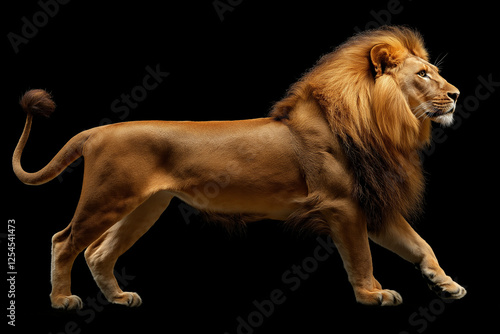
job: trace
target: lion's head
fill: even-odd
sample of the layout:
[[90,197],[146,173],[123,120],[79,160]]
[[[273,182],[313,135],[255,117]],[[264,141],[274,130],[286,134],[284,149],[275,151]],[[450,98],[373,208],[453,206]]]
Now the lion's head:
[[375,78],[380,80],[383,75],[391,76],[393,80],[397,83],[410,108],[417,120],[423,121],[428,118],[438,123],[445,125],[450,125],[453,121],[453,114],[459,94],[459,90],[455,87],[447,82],[439,73],[439,69],[422,58],[409,52],[402,52],[393,48],[387,44],[378,44],[371,49],[370,53],[370,57],[376,73]]
[[293,119],[296,105],[302,100],[315,100],[322,111],[332,130],[339,139],[350,162],[356,178],[353,191],[369,218],[372,229],[379,225],[388,215],[399,214],[409,216],[417,212],[421,201],[424,184],[418,151],[431,141],[431,120],[446,125],[451,124],[459,91],[441,76],[437,67],[429,63],[428,55],[420,34],[410,28],[389,26],[356,35],[330,53],[322,57],[316,65],[291,87],[285,98],[274,105],[271,115],[277,119]]

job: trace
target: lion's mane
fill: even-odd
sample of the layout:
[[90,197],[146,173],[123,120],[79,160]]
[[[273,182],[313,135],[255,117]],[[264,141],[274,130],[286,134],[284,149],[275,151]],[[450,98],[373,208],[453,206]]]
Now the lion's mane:
[[384,65],[396,71],[401,66],[408,55],[415,55],[427,61],[428,57],[421,35],[417,32],[405,27],[384,27],[356,35],[330,53],[322,57],[315,66],[290,88],[285,98],[275,104],[270,115],[276,119],[286,119],[291,117],[295,106],[299,100],[313,98],[317,101],[350,162],[355,180],[353,187],[353,195],[359,202],[367,217],[370,229],[379,229],[383,222],[395,214],[403,214],[406,218],[410,218],[420,211],[424,182],[419,155],[419,151],[430,139],[430,120],[420,121],[413,115],[398,84],[392,74],[382,75],[379,68],[375,68],[370,59],[370,52],[374,46],[385,45],[389,51]]

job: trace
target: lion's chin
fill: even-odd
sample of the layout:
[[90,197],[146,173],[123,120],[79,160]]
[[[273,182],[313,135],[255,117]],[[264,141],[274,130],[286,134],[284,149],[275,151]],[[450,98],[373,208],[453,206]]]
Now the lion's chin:
[[453,114],[453,112],[450,112],[443,115],[438,116],[434,117],[431,117],[431,120],[442,125],[442,126],[447,127],[452,125],[454,121]]

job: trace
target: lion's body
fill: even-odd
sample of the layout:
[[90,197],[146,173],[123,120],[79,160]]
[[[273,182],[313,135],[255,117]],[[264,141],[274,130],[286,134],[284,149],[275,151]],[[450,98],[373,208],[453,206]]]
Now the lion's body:
[[20,103],[28,113],[24,132],[14,153],[13,164],[16,175],[27,184],[47,183],[79,156],[84,155],[85,167],[81,197],[73,219],[68,227],[53,236],[52,281],[52,305],[58,308],[78,308],[82,306],[81,299],[70,292],[70,274],[74,259],[84,248],[87,262],[99,287],[111,302],[132,306],[140,306],[141,300],[137,293],[122,292],[113,275],[113,267],[118,257],[129,248],[154,224],[174,196],[216,219],[222,215],[231,223],[268,218],[282,220],[299,229],[304,226],[331,234],[341,256],[358,301],[365,304],[396,305],[403,301],[397,292],[383,289],[373,276],[368,237],[417,265],[430,283],[453,298],[461,298],[466,291],[445,275],[429,245],[419,236],[404,219],[418,210],[423,188],[423,179],[418,152],[430,139],[430,120],[449,122],[459,91],[438,75],[437,69],[427,62],[427,53],[418,34],[406,28],[384,28],[355,37],[329,55],[294,85],[285,99],[276,104],[269,118],[239,121],[195,122],[146,121],[114,124],[87,130],[73,137],[45,168],[36,173],[25,173],[20,164],[21,154],[28,138],[33,114],[49,114],[55,106],[46,92],[36,90],[27,92]]
[[[300,171],[299,162],[293,151],[293,139],[288,127],[269,118],[252,120],[211,122],[167,122],[159,121],[122,123],[101,128],[94,134],[90,136],[85,146],[84,158],[90,170],[105,172],[105,175],[93,175],[94,178],[129,188],[131,179],[141,188],[136,191],[146,197],[159,191],[166,191],[198,209],[227,214],[240,213],[255,215],[262,218],[285,219],[298,206],[296,202],[307,196],[307,188]],[[108,170],[114,170],[113,175],[108,175]],[[93,151],[92,147],[98,147],[98,153]]]

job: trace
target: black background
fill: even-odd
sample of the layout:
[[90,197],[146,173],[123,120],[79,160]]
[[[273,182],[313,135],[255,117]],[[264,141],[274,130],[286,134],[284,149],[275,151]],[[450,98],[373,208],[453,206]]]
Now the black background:
[[[16,219],[16,326],[9,331],[36,328],[39,333],[131,333],[136,331],[174,333],[237,333],[238,317],[246,318],[257,309],[252,302],[266,300],[274,289],[282,289],[287,299],[252,332],[257,333],[421,333],[454,332],[461,329],[483,332],[497,328],[497,255],[498,194],[497,119],[500,86],[481,100],[474,96],[488,93],[478,77],[499,82],[498,55],[498,19],[494,2],[449,2],[402,0],[396,6],[394,1],[347,2],[305,1],[243,1],[219,17],[211,0],[161,3],[133,2],[107,3],[75,1],[59,6],[58,13],[38,27],[38,33],[15,52],[7,37],[9,32],[21,34],[23,16],[33,23],[33,15],[42,9],[36,1],[26,1],[16,7],[3,4],[2,87],[4,150],[2,156],[4,193],[1,259],[7,263],[5,235],[8,219]],[[459,100],[467,114],[455,128],[445,130],[424,161],[428,182],[425,211],[415,228],[433,247],[443,268],[469,291],[464,299],[445,305],[428,288],[412,265],[376,245],[372,245],[375,275],[384,287],[400,291],[405,304],[394,308],[374,308],[357,305],[339,256],[334,254],[306,278],[294,292],[282,280],[282,274],[311,255],[317,245],[316,236],[300,236],[285,230],[277,222],[261,222],[250,225],[245,235],[229,237],[220,227],[204,223],[194,214],[187,225],[179,210],[180,201],[173,201],[154,227],[127,253],[119,259],[115,269],[128,275],[125,290],[138,292],[145,303],[137,310],[103,303],[82,255],[78,257],[73,270],[73,294],[97,300],[93,309],[86,303],[84,312],[60,312],[50,308],[50,236],[65,227],[72,217],[80,192],[83,164],[70,167],[60,178],[40,187],[25,186],[17,180],[9,163],[26,118],[16,103],[25,90],[40,87],[52,92],[58,107],[50,120],[36,119],[22,161],[25,169],[32,172],[44,166],[71,136],[107,121],[245,119],[265,116],[274,102],[283,96],[287,88],[321,57],[360,29],[379,27],[381,22],[410,25],[422,32],[433,61],[447,53],[442,69],[443,76],[462,91]],[[170,74],[127,115],[113,112],[111,103],[142,83],[148,65]],[[6,285],[1,308],[5,314],[8,301]]]

